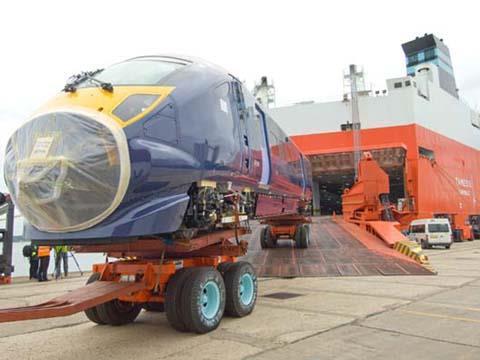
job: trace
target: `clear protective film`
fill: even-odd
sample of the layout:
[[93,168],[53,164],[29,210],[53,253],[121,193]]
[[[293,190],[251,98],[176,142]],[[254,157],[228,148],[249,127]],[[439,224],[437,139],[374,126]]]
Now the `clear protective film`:
[[61,111],[57,111],[37,115],[14,133],[7,144],[4,170],[5,180],[16,205],[29,223],[41,231],[56,232],[78,231],[91,227],[104,219],[116,209],[124,197],[130,179],[130,164],[127,142],[123,130],[109,118],[100,114],[72,110]]

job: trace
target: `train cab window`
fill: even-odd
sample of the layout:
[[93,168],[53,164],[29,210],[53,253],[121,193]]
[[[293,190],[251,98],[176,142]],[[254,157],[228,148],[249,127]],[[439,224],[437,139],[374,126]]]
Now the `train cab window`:
[[[163,78],[186,65],[185,63],[173,61],[161,60],[153,57],[151,58],[142,58],[134,59],[112,65],[99,72],[94,75],[95,79],[115,85],[158,85]],[[98,86],[97,82],[87,79],[86,79],[77,87],[87,87]]]

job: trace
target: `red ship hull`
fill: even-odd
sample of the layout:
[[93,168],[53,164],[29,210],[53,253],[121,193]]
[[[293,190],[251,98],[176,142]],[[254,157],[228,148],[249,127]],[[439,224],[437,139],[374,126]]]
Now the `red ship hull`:
[[[405,214],[402,220],[403,227],[407,227],[411,220],[419,218],[449,217],[455,229],[460,231],[464,239],[474,238],[474,229],[478,229],[477,223],[480,215],[480,151],[418,125],[410,125],[368,129],[361,130],[362,151],[371,151],[374,157],[384,169],[389,169],[390,179],[395,175],[399,191],[392,201],[397,202],[399,198],[406,199],[400,201],[399,210]],[[349,171],[353,171],[353,133],[349,131],[294,136],[293,140],[312,162],[314,176],[322,184],[321,178],[327,176],[328,182],[335,181],[341,182],[340,177],[346,177]]]

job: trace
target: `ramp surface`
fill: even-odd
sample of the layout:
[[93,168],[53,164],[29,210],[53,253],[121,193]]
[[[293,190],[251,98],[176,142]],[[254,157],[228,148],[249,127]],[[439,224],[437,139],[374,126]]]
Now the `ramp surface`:
[[46,318],[71,315],[130,293],[144,289],[145,285],[142,283],[137,283],[102,281],[97,281],[59,296],[48,301],[37,305],[3,309],[0,309],[0,323],[5,322]]
[[250,261],[255,268],[259,276],[268,277],[297,277],[320,276],[358,276],[381,275],[428,275],[433,274],[420,265],[405,257],[401,256],[392,249],[388,248],[385,244],[377,244],[378,248],[367,243],[365,233],[360,236],[354,236],[355,232],[347,230],[329,217],[314,217],[311,226],[311,240],[309,249],[297,249],[293,247],[293,241],[287,240],[279,240],[277,248],[261,250],[259,238],[262,225],[255,226],[250,237],[248,254],[244,259]]

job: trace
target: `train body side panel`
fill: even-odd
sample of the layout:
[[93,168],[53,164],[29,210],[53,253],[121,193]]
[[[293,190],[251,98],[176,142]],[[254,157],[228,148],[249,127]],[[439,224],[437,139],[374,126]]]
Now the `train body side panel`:
[[[27,224],[25,236],[33,240],[52,240],[122,238],[175,232],[181,225],[189,202],[188,191],[193,183],[203,179],[209,179],[221,182],[231,182],[236,189],[250,188],[256,192],[262,194],[260,208],[269,208],[268,212],[295,212],[301,199],[305,197],[311,180],[306,178],[305,166],[301,153],[295,145],[236,79],[215,69],[193,64],[167,78],[162,86],[168,85],[176,88],[144,117],[123,128],[127,139],[131,165],[131,174],[128,188],[123,200],[116,210],[102,222],[85,230],[73,232],[57,233],[42,232]],[[235,92],[235,86],[243,91],[241,100]]]

